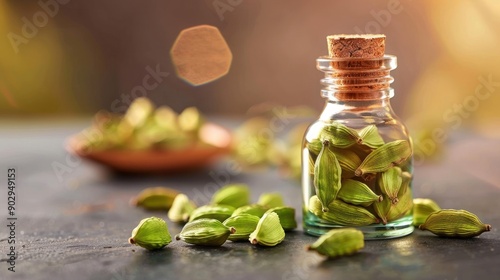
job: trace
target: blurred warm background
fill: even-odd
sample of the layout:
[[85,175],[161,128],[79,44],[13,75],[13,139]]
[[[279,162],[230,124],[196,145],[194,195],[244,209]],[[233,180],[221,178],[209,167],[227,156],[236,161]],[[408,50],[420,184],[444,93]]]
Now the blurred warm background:
[[[155,87],[147,92],[147,97],[159,105],[166,104],[179,111],[189,106],[196,106],[206,115],[244,115],[251,106],[265,102],[287,106],[305,105],[320,110],[324,102],[319,95],[321,73],[315,69],[315,58],[326,53],[326,35],[338,33],[383,33],[387,35],[387,53],[398,56],[399,68],[394,72],[396,96],[393,100],[395,111],[424,138],[438,128],[447,131],[459,128],[471,129],[489,136],[500,136],[499,131],[490,129],[500,120],[500,2],[493,0],[469,1],[412,1],[408,0],[360,1],[266,1],[222,0],[187,1],[140,1],[0,0],[0,96],[0,115],[1,119],[71,116],[90,116],[102,108],[111,111],[124,108],[123,96],[131,97],[134,87],[141,85],[149,67],[169,74]],[[180,30],[201,24],[213,25],[220,30],[231,50],[233,59],[229,73],[214,82],[195,87],[176,77],[169,52]]]

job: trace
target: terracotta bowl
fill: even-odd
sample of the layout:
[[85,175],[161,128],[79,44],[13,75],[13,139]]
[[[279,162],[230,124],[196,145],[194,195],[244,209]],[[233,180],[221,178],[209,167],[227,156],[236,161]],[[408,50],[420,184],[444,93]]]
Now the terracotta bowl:
[[111,150],[87,151],[83,149],[83,141],[76,135],[70,136],[66,143],[66,150],[71,153],[85,159],[99,163],[116,171],[131,173],[152,173],[182,171],[191,170],[206,166],[219,157],[228,154],[230,150],[232,139],[230,132],[226,129],[220,126],[210,123],[204,125],[200,132],[200,138],[206,143],[211,145],[202,144],[197,144],[182,149],[170,150],[163,149],[141,150]]

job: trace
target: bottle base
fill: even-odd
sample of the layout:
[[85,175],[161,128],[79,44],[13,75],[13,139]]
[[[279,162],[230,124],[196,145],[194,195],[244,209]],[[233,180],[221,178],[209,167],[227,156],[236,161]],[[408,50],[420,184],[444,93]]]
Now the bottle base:
[[[372,240],[389,239],[401,237],[409,235],[414,231],[414,227],[412,225],[413,219],[411,215],[408,215],[385,225],[381,224],[376,224],[360,227],[355,227],[363,232],[365,240]],[[348,226],[341,226],[324,223],[315,216],[310,213],[305,213],[303,224],[304,233],[315,236],[320,236],[332,229],[350,227]]]

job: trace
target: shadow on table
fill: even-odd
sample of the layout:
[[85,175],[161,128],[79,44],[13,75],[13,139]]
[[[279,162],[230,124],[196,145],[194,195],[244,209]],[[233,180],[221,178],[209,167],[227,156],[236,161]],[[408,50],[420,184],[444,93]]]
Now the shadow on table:
[[154,266],[172,262],[173,258],[173,255],[172,250],[166,249],[159,250],[157,251],[153,251],[141,250],[140,254],[135,257],[134,260],[134,265],[138,267],[141,267]]

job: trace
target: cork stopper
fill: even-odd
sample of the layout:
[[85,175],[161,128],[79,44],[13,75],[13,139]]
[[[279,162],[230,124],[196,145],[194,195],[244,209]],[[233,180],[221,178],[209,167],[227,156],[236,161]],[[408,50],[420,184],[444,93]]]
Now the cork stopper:
[[384,62],[389,58],[385,57],[385,35],[381,34],[372,34],[352,35],[340,34],[327,36],[328,49],[329,55],[327,59],[329,63],[328,68],[334,70],[327,73],[328,81],[336,90],[334,94],[337,99],[342,100],[359,100],[378,99],[386,93],[381,91],[389,89],[392,78],[389,73],[391,69],[384,66]]
[[330,57],[341,58],[346,58],[350,57],[355,58],[380,58],[384,56],[385,50],[385,35],[381,34],[373,34],[351,35],[342,34],[338,35],[333,35],[327,36],[328,50]]

